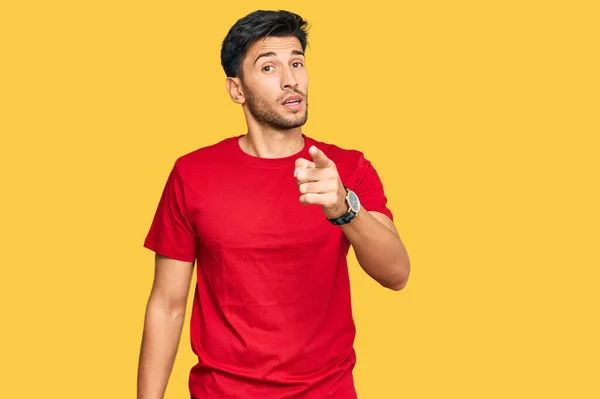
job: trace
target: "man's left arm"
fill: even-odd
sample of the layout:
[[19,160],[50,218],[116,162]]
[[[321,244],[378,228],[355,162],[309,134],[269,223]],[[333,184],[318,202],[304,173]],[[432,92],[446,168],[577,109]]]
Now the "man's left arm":
[[[392,220],[382,213],[361,208],[352,221],[341,226],[346,237],[353,247],[355,254],[360,265],[366,273],[385,287],[394,290],[401,290],[407,283],[410,271],[410,261],[404,245]],[[324,215],[330,219],[336,218],[348,212],[348,205],[346,201],[346,191],[341,181],[335,164],[319,149],[312,147],[309,151],[314,163],[301,158],[297,160],[295,174],[301,195],[300,202],[307,204],[321,204]]]
[[350,223],[341,226],[342,230],[353,247],[355,254],[360,265],[366,273],[385,287],[397,291],[401,290],[407,283],[410,271],[410,262],[407,252],[394,224],[389,217],[379,212],[369,212],[363,207]]

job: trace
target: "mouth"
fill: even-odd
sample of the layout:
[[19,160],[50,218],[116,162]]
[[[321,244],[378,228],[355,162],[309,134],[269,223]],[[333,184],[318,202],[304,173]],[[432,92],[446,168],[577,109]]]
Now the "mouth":
[[290,108],[298,108],[304,100],[299,96],[290,96],[285,99],[282,103],[285,107]]

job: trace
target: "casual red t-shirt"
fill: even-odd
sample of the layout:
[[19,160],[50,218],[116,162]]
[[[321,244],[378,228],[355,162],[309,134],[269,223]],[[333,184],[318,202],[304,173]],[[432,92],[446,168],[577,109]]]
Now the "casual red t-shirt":
[[314,144],[336,163],[343,184],[356,192],[365,210],[382,212],[392,218],[378,174],[361,152],[319,142],[305,136],[305,147],[297,154],[283,158],[268,159],[255,157],[244,152],[239,145],[239,135],[199,149],[177,159],[166,184],[144,246],[161,255],[183,261],[197,262],[197,282],[191,314],[191,346],[199,361],[190,372],[189,386],[192,399],[237,398],[241,399],[316,398],[356,399],[352,372],[355,362],[354,342],[355,328],[352,315],[349,279],[346,258],[350,245],[339,226],[334,226],[326,219],[319,205],[304,205],[299,202],[300,193],[293,174],[297,157],[313,160],[307,150]]

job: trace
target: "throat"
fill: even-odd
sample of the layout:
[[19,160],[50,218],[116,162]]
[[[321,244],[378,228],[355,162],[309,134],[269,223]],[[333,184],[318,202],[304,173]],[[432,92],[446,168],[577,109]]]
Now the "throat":
[[281,158],[288,157],[301,152],[305,145],[305,140],[301,132],[295,135],[288,135],[288,133],[277,135],[256,135],[249,133],[243,136],[239,140],[239,144],[242,150],[248,154],[260,158]]

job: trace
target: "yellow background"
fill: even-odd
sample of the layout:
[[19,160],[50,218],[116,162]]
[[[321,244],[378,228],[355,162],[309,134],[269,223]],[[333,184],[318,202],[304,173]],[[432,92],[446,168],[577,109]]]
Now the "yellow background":
[[[361,271],[353,257],[350,264],[357,335],[356,383],[360,398],[600,398],[599,253],[599,13],[594,1],[460,1],[347,2],[268,2],[44,1],[6,1],[0,6],[1,258],[0,398],[135,398],[136,369],[145,305],[152,281],[153,254],[141,246],[175,157],[245,130],[242,111],[227,98],[219,57],[220,44],[233,22],[254,9],[290,8],[311,22],[308,56],[311,111],[305,132],[318,139],[362,150],[379,171],[412,261],[412,276],[406,289],[397,293],[381,288]],[[187,322],[166,398],[186,398],[188,369],[193,365]]]

